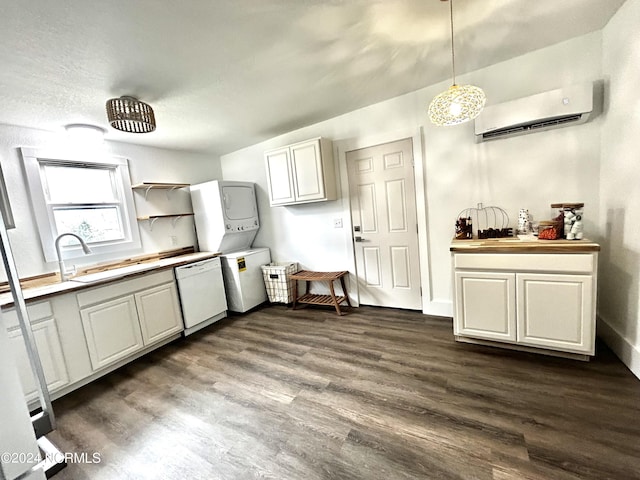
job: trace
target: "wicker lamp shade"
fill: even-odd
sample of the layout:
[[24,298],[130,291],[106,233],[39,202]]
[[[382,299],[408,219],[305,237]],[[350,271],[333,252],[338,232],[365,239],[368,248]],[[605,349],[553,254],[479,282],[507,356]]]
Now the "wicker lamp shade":
[[154,131],[156,127],[154,112],[151,106],[133,97],[127,96],[108,100],[106,103],[107,114],[110,125],[114,128],[125,132],[134,133],[146,133]]
[[456,85],[454,35],[453,8],[453,0],[449,0],[450,14],[451,47],[452,67],[452,72],[453,84],[445,91],[437,95],[432,101],[428,108],[429,117],[432,123],[438,126],[451,126],[466,122],[475,118],[480,114],[484,107],[486,101],[486,97],[482,89],[473,85]]
[[431,122],[436,125],[441,126],[450,126],[460,124],[475,118],[481,113],[486,101],[486,97],[483,91],[478,87],[471,85],[453,85],[446,91],[441,93],[434,98],[429,107],[428,112]]

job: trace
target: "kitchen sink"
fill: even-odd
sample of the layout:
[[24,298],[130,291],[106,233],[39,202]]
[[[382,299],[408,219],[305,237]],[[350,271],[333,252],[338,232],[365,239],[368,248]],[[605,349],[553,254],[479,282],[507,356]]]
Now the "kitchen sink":
[[137,264],[128,266],[79,276],[73,277],[71,280],[75,282],[84,283],[89,283],[116,278],[133,273],[148,270],[153,265],[147,264]]

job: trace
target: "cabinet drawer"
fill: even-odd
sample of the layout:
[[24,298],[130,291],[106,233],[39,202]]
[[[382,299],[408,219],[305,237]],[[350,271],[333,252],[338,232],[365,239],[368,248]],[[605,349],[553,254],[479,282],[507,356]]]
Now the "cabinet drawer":
[[524,271],[564,272],[579,273],[591,273],[595,270],[596,258],[594,254],[478,254],[454,254],[454,268],[458,269]]
[[174,281],[173,273],[173,269],[166,269],[160,272],[153,273],[127,280],[115,281],[106,285],[103,285],[78,293],[77,296],[78,303],[81,308],[90,305],[98,303],[114,298],[126,295],[139,290]]
[[[37,321],[52,317],[53,314],[50,302],[47,301],[28,305],[27,310],[31,324]],[[7,310],[2,310],[2,315],[6,328],[9,329],[19,326],[18,316],[14,307]]]

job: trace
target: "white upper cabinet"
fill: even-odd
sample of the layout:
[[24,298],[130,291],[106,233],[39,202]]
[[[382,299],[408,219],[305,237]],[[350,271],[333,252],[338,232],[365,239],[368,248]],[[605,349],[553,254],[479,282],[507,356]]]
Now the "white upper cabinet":
[[270,200],[271,205],[279,205],[295,203],[295,196],[293,184],[292,170],[289,147],[285,147],[280,149],[265,153],[266,166]]
[[317,138],[265,152],[265,156],[270,204],[272,206],[296,204],[332,200],[337,199],[337,194],[331,141],[323,138]]

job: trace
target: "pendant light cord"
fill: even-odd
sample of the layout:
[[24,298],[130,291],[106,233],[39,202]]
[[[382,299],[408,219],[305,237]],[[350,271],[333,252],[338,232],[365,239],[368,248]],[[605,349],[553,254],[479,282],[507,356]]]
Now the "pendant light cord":
[[454,37],[453,14],[453,0],[449,0],[450,6],[450,16],[451,38],[451,44],[452,66],[452,73],[453,85],[457,84],[455,78],[456,77],[455,72],[455,60],[454,41]]

